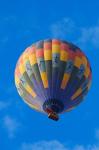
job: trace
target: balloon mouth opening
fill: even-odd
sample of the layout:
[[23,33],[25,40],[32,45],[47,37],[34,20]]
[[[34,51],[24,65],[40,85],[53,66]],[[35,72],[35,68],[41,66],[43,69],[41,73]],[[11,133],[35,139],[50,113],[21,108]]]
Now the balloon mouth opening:
[[48,118],[52,119],[53,120],[58,121],[59,119],[59,117],[57,113],[53,112],[52,112],[48,114]]
[[48,99],[50,100],[46,100],[43,105],[43,110],[48,114],[48,118],[52,119],[53,120],[57,120],[55,121],[59,120],[58,114],[62,112],[64,108],[64,106],[62,102],[56,99]]

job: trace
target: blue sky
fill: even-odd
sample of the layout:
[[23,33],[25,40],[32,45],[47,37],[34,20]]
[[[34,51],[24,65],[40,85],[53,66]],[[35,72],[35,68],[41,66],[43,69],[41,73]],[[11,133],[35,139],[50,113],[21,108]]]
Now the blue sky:
[[[0,134],[0,148],[3,150],[56,150],[99,150],[99,116],[98,118],[99,110],[99,87],[99,69],[98,65],[99,49],[99,0],[74,0],[76,1],[70,0],[27,0],[3,0],[0,4],[0,70]],[[74,110],[69,113],[62,115],[59,122],[54,122],[50,120],[45,116],[31,109],[22,101],[17,92],[14,83],[14,72],[15,66],[19,56],[23,52],[26,47],[30,45],[34,42],[41,39],[45,39],[47,38],[58,38],[67,40],[71,41],[79,46],[85,53],[88,57],[90,61],[92,68],[93,73],[92,76],[92,86],[84,102],[78,107]]]

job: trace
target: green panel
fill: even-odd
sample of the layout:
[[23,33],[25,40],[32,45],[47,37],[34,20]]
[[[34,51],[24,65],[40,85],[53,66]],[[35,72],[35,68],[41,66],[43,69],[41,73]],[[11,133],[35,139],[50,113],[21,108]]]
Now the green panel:
[[33,72],[38,83],[41,82],[42,82],[39,70],[38,65],[39,64],[35,64],[32,66]]

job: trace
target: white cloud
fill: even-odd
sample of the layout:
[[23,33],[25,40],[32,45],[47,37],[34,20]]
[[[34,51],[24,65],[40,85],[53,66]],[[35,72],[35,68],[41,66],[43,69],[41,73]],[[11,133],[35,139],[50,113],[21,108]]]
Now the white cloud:
[[67,146],[66,143],[61,143],[61,142],[57,140],[47,141],[42,141],[34,143],[28,143],[24,142],[21,146],[19,150],[99,150],[99,129],[96,129],[95,134],[95,138],[98,140],[94,142],[96,144],[89,144],[85,145],[77,144],[71,146],[68,144]]
[[52,37],[57,38],[61,38],[65,39],[64,38],[68,40],[69,39],[74,42],[82,46],[82,47],[86,47],[87,44],[87,46],[90,45],[96,47],[94,48],[99,48],[99,25],[98,21],[97,24],[93,26],[91,25],[88,27],[83,27],[76,24],[76,22],[69,18],[63,18],[63,19],[54,23],[50,26],[50,29]]
[[99,150],[99,146],[97,145],[89,145],[85,146],[81,145],[75,145],[72,147],[66,146],[60,142],[56,140],[52,141],[43,141],[36,143],[31,144],[29,143],[23,143],[20,149],[21,150]]
[[95,139],[94,144],[88,144],[84,145],[82,144],[78,144],[72,145],[74,144],[70,145],[65,143],[63,143],[57,140],[47,141],[42,141],[34,143],[25,143],[27,142],[22,143],[21,148],[20,146],[19,150],[99,150],[99,129],[96,129],[95,132],[95,137],[96,141]]
[[95,48],[99,48],[99,41],[98,43],[99,39],[99,25],[98,25],[91,27],[87,28],[85,27],[80,29],[81,35],[78,40],[79,43],[83,45],[85,44],[89,44],[89,43],[95,47]]
[[67,35],[68,35],[74,32],[75,24],[70,18],[64,18],[60,21],[58,21],[54,23],[50,26],[50,30],[53,37],[61,38],[65,38],[66,36]]
[[18,130],[18,129],[20,125],[17,121],[17,120],[14,119],[9,116],[5,116],[3,120],[3,124],[5,129],[7,130],[8,134],[8,135],[10,138],[14,138],[17,130]]
[[72,149],[75,150],[85,150],[85,148],[81,145],[77,145]]
[[22,145],[21,150],[68,150],[65,146],[58,141],[54,140],[55,141],[44,141],[32,144],[23,143]]
[[95,145],[91,145],[85,146],[81,145],[77,145],[73,148],[69,150],[99,150],[99,147]]

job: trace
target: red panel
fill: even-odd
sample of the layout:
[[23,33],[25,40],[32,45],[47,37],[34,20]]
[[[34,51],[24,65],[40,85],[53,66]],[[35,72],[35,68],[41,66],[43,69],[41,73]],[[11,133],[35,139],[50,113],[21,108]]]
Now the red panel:
[[47,50],[50,49],[51,51],[52,47],[52,42],[44,42],[44,50],[47,49]]
[[36,51],[36,54],[37,58],[40,58],[44,57],[44,53],[43,49],[40,49]]
[[70,51],[69,48],[68,44],[62,42],[60,48],[61,46],[61,50],[65,50],[69,52]]
[[52,42],[52,44],[60,44],[61,42],[59,40],[53,39]]

